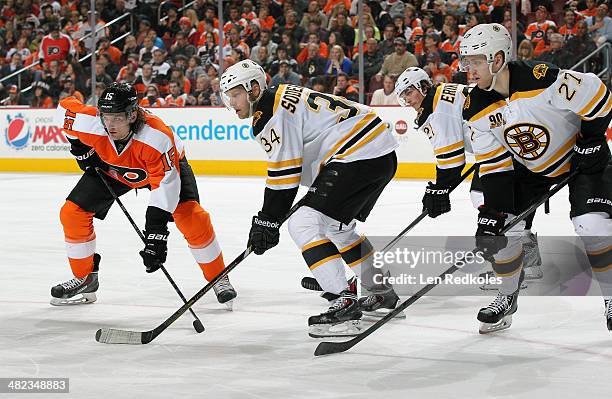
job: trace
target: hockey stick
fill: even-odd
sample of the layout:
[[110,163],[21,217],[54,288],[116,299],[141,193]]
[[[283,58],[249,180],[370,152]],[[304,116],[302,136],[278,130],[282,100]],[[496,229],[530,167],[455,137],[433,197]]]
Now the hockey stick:
[[[379,252],[381,253],[385,253],[399,242],[403,237],[406,234],[410,231],[428,215],[427,211],[423,210],[421,214],[403,230],[390,242]],[[303,288],[312,290],[317,291],[322,291],[322,289],[318,282],[312,277],[307,277],[302,278],[301,284]],[[467,171],[461,175],[459,180],[453,185],[449,189],[449,194],[456,188],[476,169],[477,165],[473,164]]]
[[[134,229],[137,233],[144,244],[147,244],[144,235],[137,225],[117,195],[104,176],[100,169],[96,166],[95,170],[98,175],[114,199],[118,204]],[[172,278],[164,266],[162,264],[161,269],[172,286],[184,303],[188,302]],[[203,324],[193,310],[189,309],[194,318],[193,325],[194,328],[199,334],[205,330]]]
[[[148,344],[158,336],[208,292],[219,280],[223,278],[244,260],[252,251],[250,246],[239,255],[220,273],[211,281],[199,291],[180,308],[162,323],[153,329],[148,331],[141,332],[106,328],[100,329],[96,332],[95,338],[97,342],[112,344]],[[280,224],[284,223],[303,203],[303,199],[292,206],[283,220],[280,221]]]
[[[321,342],[316,349],[314,355],[319,356],[342,352],[345,352],[370,335],[423,296],[440,283],[431,283],[424,287],[392,311],[352,339],[342,342]],[[512,220],[502,229],[501,234],[504,234],[526,217],[532,213],[549,198],[555,194],[568,184],[571,179],[579,172],[573,171],[553,188],[546,193],[541,198]],[[460,268],[455,264],[449,268],[438,276],[438,282],[443,281],[446,275],[452,274]]]

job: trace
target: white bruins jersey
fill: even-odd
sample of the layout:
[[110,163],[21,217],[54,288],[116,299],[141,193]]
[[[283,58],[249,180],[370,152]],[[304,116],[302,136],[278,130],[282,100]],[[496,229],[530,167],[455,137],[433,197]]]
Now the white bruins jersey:
[[428,92],[422,103],[417,119],[418,131],[428,136],[432,145],[438,169],[450,169],[465,165],[465,152],[472,152],[470,140],[470,130],[462,118],[463,107],[470,88],[464,85],[451,83],[443,83]]
[[328,94],[321,93],[302,87],[284,84],[265,90],[253,115],[253,132],[268,157],[268,176],[265,187],[274,190],[284,190],[296,188],[300,185],[310,186],[322,168],[330,162],[351,162],[375,158],[391,153],[398,145],[387,124],[380,119],[370,107]]
[[568,70],[560,70],[549,63],[513,61],[508,64],[510,75],[510,97],[506,98],[495,92],[473,88],[465,102],[463,116],[472,131],[472,143],[481,176],[493,173],[513,170],[512,157],[531,171],[542,176],[556,177],[570,170],[569,160],[579,133],[583,136],[604,135],[608,123],[600,123],[612,108],[612,98],[610,91],[596,75]]

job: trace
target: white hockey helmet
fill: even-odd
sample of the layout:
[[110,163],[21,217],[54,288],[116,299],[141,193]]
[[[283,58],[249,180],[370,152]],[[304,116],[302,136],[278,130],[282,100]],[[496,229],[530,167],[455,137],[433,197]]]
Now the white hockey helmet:
[[[226,93],[229,90],[238,86],[243,86],[250,98],[252,90],[252,82],[256,81],[260,88],[260,93],[255,102],[260,98],[267,86],[266,81],[266,76],[265,72],[261,66],[253,61],[248,59],[237,63],[225,70],[221,77],[220,83],[221,97],[224,104],[228,109],[231,109],[229,98]],[[250,116],[252,116],[253,110],[253,102],[249,99],[251,109]]]
[[402,107],[406,107],[407,105],[401,95],[404,91],[413,86],[424,96],[426,95],[422,82],[425,81],[430,86],[433,84],[429,76],[423,69],[416,67],[409,67],[399,76],[396,82],[394,91],[399,103]]
[[498,72],[502,70],[510,59],[512,46],[512,40],[508,30],[502,25],[494,22],[490,24],[480,24],[473,27],[464,35],[460,45],[460,69],[465,72],[469,70],[469,64],[465,61],[465,56],[484,55],[489,66],[489,70],[493,77],[493,81],[489,90],[494,86],[497,73],[493,72],[492,68],[495,55],[501,51],[504,53],[504,63]]

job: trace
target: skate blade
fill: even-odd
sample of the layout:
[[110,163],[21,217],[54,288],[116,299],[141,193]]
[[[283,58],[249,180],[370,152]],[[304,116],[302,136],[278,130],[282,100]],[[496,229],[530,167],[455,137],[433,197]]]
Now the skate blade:
[[[394,310],[392,309],[381,309],[383,308],[372,311],[366,311],[362,310],[362,315],[363,313],[362,320],[365,321],[370,321],[375,322],[383,318]],[[402,311],[392,318],[400,320],[402,319],[406,319],[406,314]]]
[[75,305],[88,304],[96,302],[97,298],[95,293],[84,293],[77,296],[69,298],[51,298],[50,304],[54,306],[71,306]]
[[481,323],[479,330],[479,334],[486,334],[495,332],[507,329],[511,326],[512,322],[512,315],[508,315],[501,320],[497,323]]
[[309,331],[308,335],[313,338],[345,337],[353,337],[359,335],[364,330],[360,320],[351,320],[334,324],[318,324],[309,326]]
[[[479,288],[484,291],[498,291],[499,287],[498,285],[492,285],[486,284],[479,287]],[[520,289],[523,290],[528,288],[528,284],[524,282],[521,285]]]
[[232,300],[230,300],[222,304],[225,305],[227,311],[233,311],[233,307],[234,301]]

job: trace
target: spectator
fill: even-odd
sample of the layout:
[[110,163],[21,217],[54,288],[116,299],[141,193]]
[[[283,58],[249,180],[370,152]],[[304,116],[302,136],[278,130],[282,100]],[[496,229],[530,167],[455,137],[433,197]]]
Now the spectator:
[[[368,38],[366,42],[366,50],[363,57],[364,67],[364,79],[367,85],[375,74],[380,71],[383,63],[383,56],[381,52],[377,50],[377,44],[376,39],[372,38]],[[356,59],[353,63],[353,67],[352,74],[356,76],[359,74],[359,64]]]
[[267,6],[261,4],[259,9],[258,18],[254,19],[259,24],[261,31],[265,30],[272,31],[275,26],[275,18],[269,14],[269,10]]
[[206,72],[200,64],[201,60],[198,56],[193,56],[189,58],[188,65],[185,71],[185,77],[191,81],[195,82],[201,76],[206,76]]
[[210,96],[212,92],[210,80],[206,75],[202,75],[197,78],[193,95],[197,101],[197,105],[210,105]]
[[122,64],[126,62],[128,57],[132,54],[136,54],[137,58],[137,63],[140,59],[139,54],[140,49],[137,43],[136,38],[132,35],[128,35],[125,39],[123,49],[121,52],[122,56],[121,57],[121,62]]
[[[92,47],[92,37],[90,34],[92,31],[91,26],[90,28],[89,17],[81,22],[81,24],[78,30],[72,37],[72,39],[81,39],[83,38],[82,42],[86,50],[91,51]],[[105,26],[105,22],[98,18],[98,12],[95,13],[97,22],[94,28],[97,33],[95,34],[97,42],[99,40],[103,37],[107,36],[107,29],[103,26]],[[84,38],[87,34],[87,38]]]
[[429,53],[426,58],[426,62],[423,68],[432,78],[432,79],[436,79],[439,75],[443,75],[446,82],[450,82],[452,78],[452,74],[450,66],[443,62],[438,54],[434,53]]
[[395,46],[394,42],[396,35],[396,28],[394,24],[389,24],[384,28],[383,35],[383,39],[378,45],[378,50],[383,58],[388,55],[394,52],[394,46]]
[[394,91],[395,82],[396,78],[390,75],[385,75],[383,79],[383,88],[374,91],[371,100],[370,105],[399,105],[397,98]]
[[52,60],[69,61],[69,58],[75,55],[75,50],[72,39],[68,35],[60,33],[59,24],[54,21],[47,23],[49,34],[44,37],[41,42],[38,54],[39,59],[47,65]]
[[41,81],[33,82],[34,93],[33,97],[29,105],[34,108],[56,108],[52,99],[48,94],[49,90],[49,86],[45,83]]
[[291,37],[292,41],[295,42],[299,41],[304,35],[305,29],[299,25],[298,20],[297,11],[291,10],[285,13],[286,17],[286,22],[284,26],[281,30],[281,34],[288,33]]
[[329,91],[327,91],[325,82],[324,78],[320,77],[316,78],[314,78],[312,82],[312,90],[323,93],[327,93]]
[[597,8],[597,14],[594,16],[586,19],[588,27],[588,31],[592,36],[598,46],[600,46],[607,42],[612,42],[612,19],[608,15],[608,4],[602,3]]
[[141,71],[134,84],[135,89],[139,95],[144,95],[145,91],[150,85],[154,83],[153,70],[151,63],[147,63],[142,66]]
[[23,60],[27,59],[31,56],[31,52],[27,46],[28,42],[26,38],[20,38],[17,42],[15,47],[11,48],[7,53],[6,56],[7,60],[11,58],[12,54],[16,53],[16,52],[20,54]]
[[118,67],[121,63],[122,53],[120,49],[111,44],[111,42],[106,36],[100,39],[98,47],[99,53],[100,55],[104,54],[108,54],[110,61]]
[[210,98],[210,102],[212,106],[223,106],[220,90],[220,83],[218,78],[215,78],[211,80],[211,86],[212,92]]
[[240,39],[240,35],[237,27],[234,26],[229,29],[228,38],[226,44],[223,48],[224,54],[230,54],[233,49],[238,50],[242,54],[244,58],[249,58],[250,53],[250,49],[248,45],[244,41]]
[[155,46],[153,40],[149,37],[145,37],[143,44],[143,47],[140,49],[139,54],[139,63],[147,63],[151,61],[153,57],[153,53],[155,50],[159,50],[159,48]]
[[152,29],[148,32],[146,37],[150,38],[153,42],[154,46],[159,48],[165,51],[167,46],[166,45],[164,41],[159,37],[158,36],[155,30]]
[[446,14],[446,0],[435,0],[433,4],[432,22],[437,32],[442,31],[442,27],[444,23],[444,19]]
[[200,34],[199,33],[189,17],[184,16],[179,19],[179,26],[180,30],[175,35],[179,33],[179,32],[183,34],[187,42],[191,45],[195,47],[198,43]]
[[518,60],[527,61],[532,60],[534,55],[534,50],[532,42],[526,39],[522,41],[519,45],[517,52],[517,56]]
[[157,81],[157,83],[165,84],[164,81],[169,80],[169,76],[171,68],[171,66],[166,62],[166,58],[163,51],[160,49],[155,49],[153,53],[153,61],[152,66],[153,72],[153,76]]
[[577,64],[581,60],[596,49],[596,45],[588,31],[588,27],[586,21],[582,20],[577,23],[577,30],[576,35],[570,38],[567,42],[565,47],[572,56],[571,63],[573,65]]
[[136,41],[138,45],[142,45],[144,44],[144,40],[148,33],[151,29],[151,23],[148,19],[144,18],[140,20],[138,27],[138,31],[136,34]]
[[257,57],[258,61],[255,61],[260,65],[265,69],[263,70],[268,70],[269,67],[271,62],[271,58],[268,52],[268,51],[267,47],[263,46],[258,48],[258,53],[259,53]]
[[239,10],[237,6],[231,5],[229,8],[229,20],[225,24],[223,28],[224,33],[229,33],[230,29],[239,27],[242,29],[246,29],[248,22],[243,18],[242,18]]
[[318,2],[315,0],[310,0],[307,7],[308,7],[306,11],[303,15],[302,19],[300,23],[300,26],[305,29],[309,26],[310,21],[314,20],[318,20],[321,26],[327,26],[328,24],[327,17],[320,9]]
[[[100,62],[97,62],[95,66],[95,70],[96,82],[100,82],[104,84],[105,86],[109,86],[114,80],[106,73],[104,64]],[[86,87],[90,87],[91,85],[91,79],[87,79]]]
[[160,96],[159,90],[155,84],[150,84],[146,90],[146,96],[139,101],[139,105],[143,107],[160,107],[165,105],[165,102]]
[[279,62],[279,72],[271,79],[270,84],[272,86],[277,86],[281,84],[288,84],[299,85],[301,84],[301,80],[299,75],[291,70],[291,66],[287,60],[283,60]]
[[62,87],[60,84],[60,78],[61,72],[58,60],[50,60],[45,66],[42,73],[41,80],[45,82],[49,87],[49,94],[54,100],[57,100],[62,89]]
[[294,41],[293,35],[289,32],[283,32],[281,35],[281,41],[280,45],[282,45],[286,50],[290,58],[295,59],[295,58],[299,52],[299,50],[296,39]]
[[183,92],[180,82],[174,81],[169,82],[169,93],[165,99],[165,105],[172,107],[183,107],[188,105],[188,95]]
[[218,64],[219,60],[219,47],[215,41],[214,34],[210,32],[207,32],[204,34],[205,40],[204,44],[198,49],[197,55],[200,57],[202,65],[214,64]]
[[349,25],[349,22],[346,13],[339,13],[336,18],[337,26],[333,31],[339,33],[342,40],[342,42],[337,44],[342,44],[344,48],[350,49],[354,46],[355,42],[355,29]]
[[296,60],[300,64],[304,62],[307,58],[310,44],[316,44],[319,52],[320,57],[327,59],[329,55],[329,51],[326,43],[324,42],[320,42],[318,33],[310,33],[309,35],[308,42],[303,45],[304,46],[298,55]]
[[262,47],[266,47],[268,55],[275,54],[278,46],[277,44],[271,41],[271,33],[268,29],[263,29],[260,34],[260,39],[257,45],[252,48],[251,52],[250,59],[258,63],[258,64],[262,64],[261,60],[259,57],[259,49]]
[[447,57],[445,52],[440,49],[440,40],[438,35],[434,33],[430,33],[425,36],[424,43],[424,54],[420,58],[419,65],[424,66],[427,62],[427,57],[431,55],[437,58],[437,59],[446,61]]
[[307,47],[307,57],[300,66],[300,73],[304,79],[310,79],[324,74],[327,60],[320,55],[319,45],[315,43],[310,43]]
[[92,106],[97,106],[98,100],[104,91],[106,87],[103,82],[97,82],[95,87],[95,91],[87,100],[86,104]]
[[10,85],[8,90],[9,96],[5,103],[2,105],[9,106],[17,106],[28,105],[28,104],[21,96],[21,92],[19,88],[15,85]]
[[272,77],[277,74],[279,70],[280,62],[284,60],[288,61],[291,68],[294,72],[297,68],[297,63],[295,59],[290,58],[285,47],[282,44],[277,47],[276,59],[270,64],[270,68],[268,72]]
[[584,17],[592,17],[596,16],[598,11],[597,6],[597,1],[595,0],[586,0],[586,9],[581,11],[580,14]]
[[453,60],[459,56],[459,47],[461,42],[461,38],[459,35],[459,28],[457,24],[449,25],[444,24],[443,28],[443,32],[446,37],[446,41],[442,42],[440,46],[443,51],[447,54],[447,61]]
[[336,45],[331,48],[330,55],[329,59],[325,67],[325,74],[337,76],[341,72],[347,75],[352,72],[352,62],[345,56],[344,51],[341,46]]
[[535,13],[536,21],[528,25],[527,29],[525,33],[526,37],[535,45],[539,41],[544,40],[544,36],[548,28],[552,26],[556,26],[555,22],[547,19],[548,15],[548,11],[545,6],[538,6]]
[[566,10],[564,13],[564,20],[565,24],[559,28],[559,33],[564,36],[564,40],[567,41],[571,37],[575,35],[577,31],[576,20],[576,14],[571,10]]
[[177,8],[175,4],[171,2],[167,2],[165,6],[167,14],[165,20],[160,21],[159,26],[157,32],[164,42],[170,42],[172,37],[180,30],[178,13]]
[[385,57],[385,58],[380,71],[375,76],[376,81],[380,82],[383,75],[391,74],[396,75],[400,74],[409,67],[416,67],[419,65],[415,56],[411,53],[406,51],[406,41],[402,38],[397,38],[394,40],[395,44],[395,52]]
[[547,30],[543,40],[539,41],[534,48],[534,58],[536,58],[542,53],[550,50],[550,39],[552,34],[557,33],[558,33],[558,29],[555,27],[551,27]]
[[563,48],[564,42],[563,34],[557,33],[552,33],[550,39],[550,49],[537,57],[536,56],[537,60],[547,62],[555,65],[563,69],[567,69],[573,66],[571,62],[571,54],[568,53],[566,49]]
[[334,95],[343,97],[351,101],[358,102],[359,98],[359,93],[350,83],[347,75],[341,72],[337,76],[336,81],[336,85],[333,90]]
[[118,82],[126,82],[134,85],[137,78],[138,66],[137,59],[137,55],[132,55],[132,57],[125,65],[125,66],[120,69],[115,80]]
[[63,89],[59,96],[59,100],[69,97],[73,97],[77,98],[80,102],[84,103],[85,101],[84,96],[80,92],[76,90],[74,83],[71,77],[66,77],[63,82]]
[[177,67],[175,67],[175,68],[171,70],[170,81],[180,82],[179,83],[180,87],[183,92],[189,95],[191,91],[191,83],[184,75],[183,71]]
[[182,55],[189,58],[196,54],[197,51],[194,45],[189,42],[188,39],[183,31],[179,31],[175,36],[175,40],[174,44],[170,48],[170,56],[175,63],[178,55]]

